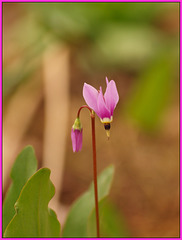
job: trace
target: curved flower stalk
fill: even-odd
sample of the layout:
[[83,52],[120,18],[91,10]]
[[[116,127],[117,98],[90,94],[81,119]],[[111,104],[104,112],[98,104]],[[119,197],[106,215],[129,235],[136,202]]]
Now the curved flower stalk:
[[110,131],[110,124],[113,120],[113,113],[116,106],[119,100],[119,96],[116,85],[114,79],[109,82],[107,76],[106,78],[106,82],[107,86],[104,94],[103,96],[102,87],[100,87],[100,90],[96,90],[95,88],[90,85],[86,83],[84,83],[83,92],[83,96],[87,104],[90,108],[94,110],[94,111],[99,117],[105,128],[108,138],[110,134],[109,129]]

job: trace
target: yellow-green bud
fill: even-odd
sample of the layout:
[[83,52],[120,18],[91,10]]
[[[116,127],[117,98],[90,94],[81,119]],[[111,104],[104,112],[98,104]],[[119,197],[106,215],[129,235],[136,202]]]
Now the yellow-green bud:
[[76,119],[72,127],[75,131],[76,129],[81,131],[82,130],[82,126],[81,123],[80,118],[76,118]]

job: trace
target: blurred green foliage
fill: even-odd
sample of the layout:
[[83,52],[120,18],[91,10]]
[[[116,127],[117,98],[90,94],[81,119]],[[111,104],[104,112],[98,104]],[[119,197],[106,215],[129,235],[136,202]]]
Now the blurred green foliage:
[[135,83],[132,90],[131,95],[125,107],[126,114],[127,114],[139,124],[143,128],[148,131],[152,131],[159,126],[160,119],[163,111],[170,102],[172,97],[173,91],[177,84],[174,84],[176,78],[175,73],[178,69],[178,65],[177,61],[175,61],[173,49],[168,49],[168,51],[159,52],[158,56],[155,58],[142,74],[138,76],[138,78]]
[[53,210],[48,208],[48,204],[51,199],[55,193],[55,189],[50,179],[50,169],[44,168],[40,169],[33,175],[32,175],[24,186],[17,201],[15,205],[16,213],[15,215],[8,225],[3,236],[8,237],[60,237],[60,225],[56,215]]
[[[105,198],[99,202],[100,223],[100,233],[101,237],[129,237],[129,233],[127,227],[124,217],[120,214],[114,205],[106,199]],[[95,207],[89,217],[87,226],[88,236],[93,237],[97,236],[96,235],[96,226]]]
[[57,219],[56,215],[53,210],[47,208],[48,203],[53,196],[55,191],[54,187],[52,183],[49,178],[50,174],[50,169],[43,168],[36,172],[37,168],[37,162],[34,150],[31,146],[26,146],[20,153],[17,157],[12,168],[11,173],[12,183],[10,186],[3,203],[3,233],[5,237],[56,237],[60,237],[60,225]]
[[[95,233],[94,229],[92,229],[93,225],[95,226],[95,221],[91,221],[94,219],[92,217],[89,221],[89,217],[93,210],[95,206],[94,189],[94,185],[92,181],[90,188],[79,198],[76,201],[72,206],[72,207],[68,215],[65,225],[63,229],[63,237],[88,237],[93,236],[94,232]],[[111,165],[105,169],[104,170],[98,177],[98,201],[100,202],[105,198],[108,196],[113,178],[114,172],[114,166]],[[90,227],[88,232],[88,230],[88,220],[90,223]],[[111,212],[111,216],[112,218],[112,214]]]
[[82,37],[87,37],[93,39],[98,37],[106,28],[108,24],[126,23],[133,25],[148,25],[152,23],[156,16],[169,9],[175,7],[175,2],[174,4],[170,3],[162,4],[164,3],[51,3],[53,4],[47,3],[35,3],[28,6],[33,7],[38,17],[40,23],[47,27],[50,31],[55,33],[60,37],[67,40],[67,41],[75,43],[75,41]]
[[15,211],[14,207],[15,203],[16,202],[23,187],[29,178],[36,172],[37,166],[37,162],[33,148],[30,146],[26,146],[17,157],[11,171],[10,177],[11,176],[13,182],[12,182],[11,186],[10,186],[3,203],[3,234],[5,230],[10,221],[13,217],[15,215]]

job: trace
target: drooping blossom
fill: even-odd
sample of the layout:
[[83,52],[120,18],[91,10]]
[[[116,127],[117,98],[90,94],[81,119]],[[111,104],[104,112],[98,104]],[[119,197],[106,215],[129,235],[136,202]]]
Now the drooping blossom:
[[96,90],[95,88],[90,85],[86,83],[84,83],[83,92],[83,96],[88,106],[94,110],[94,111],[99,117],[102,123],[104,123],[105,129],[108,130],[110,129],[110,124],[113,120],[113,113],[116,106],[119,100],[119,96],[116,85],[114,80],[112,80],[109,82],[107,76],[106,79],[107,88],[103,96],[102,87],[100,87],[100,90]]
[[76,152],[81,151],[82,147],[82,133],[83,131],[79,117],[78,119],[77,117],[72,127],[71,133],[71,137],[72,143],[73,152]]

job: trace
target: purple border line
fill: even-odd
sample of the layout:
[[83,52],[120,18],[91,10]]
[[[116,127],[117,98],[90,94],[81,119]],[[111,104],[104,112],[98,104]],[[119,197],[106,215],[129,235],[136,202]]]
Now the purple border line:
[[[11,0],[13,1],[1,1],[0,7],[1,13],[1,17],[2,15],[2,3],[8,3],[12,2],[23,3],[30,2],[28,3],[35,2],[40,2],[44,3],[48,2],[52,3],[57,2],[71,3],[82,2],[88,3],[86,2],[108,2],[115,3],[113,2],[119,3],[126,2],[130,3],[132,2],[141,3],[139,2],[152,3],[152,2],[159,3],[163,2],[166,3],[180,3],[180,14],[181,14],[181,2],[182,0],[178,1],[174,0],[174,1],[167,0],[163,0],[157,1],[158,0],[146,1],[142,0],[138,1],[132,0],[124,1],[114,0],[116,1],[104,0],[99,0],[101,1],[93,0],[86,0],[88,1],[80,0],[72,0],[62,1],[54,0],[56,1],[42,0],[37,1],[35,0],[31,1],[27,0],[28,1],[22,0],[18,0],[20,1]],[[0,135],[1,133],[1,181],[1,192],[2,190],[2,16],[1,18],[1,22],[0,26],[1,32],[1,79],[1,101],[0,99],[1,104],[0,109],[1,117],[0,121],[1,125]],[[180,16],[180,54],[179,58],[180,76],[180,80],[181,80],[181,72],[182,67],[181,56],[181,46],[182,32],[181,34],[182,19],[181,15]],[[181,94],[182,90],[182,86],[181,81],[180,81],[180,106],[180,110],[179,114],[180,120],[179,126],[181,131],[182,124],[181,120],[182,116],[181,110],[182,102],[182,98]],[[138,238],[140,237],[134,238],[116,238],[119,239],[168,239],[172,239],[176,240],[177,239],[181,237],[172,237],[174,238],[166,237],[156,238],[152,237],[146,238]],[[1,227],[2,225],[2,194],[1,196],[1,206],[0,210],[1,216],[0,221]],[[180,232],[181,234],[182,224],[182,214],[180,210]],[[66,238],[69,239],[97,239],[95,238]],[[31,238],[3,238],[6,239],[33,239]],[[179,173],[180,179],[180,186],[182,186],[182,178]],[[182,143],[180,140],[180,151],[182,148]],[[2,227],[0,229],[1,233],[0,238],[2,238]],[[180,164],[180,173],[182,170],[182,164]],[[99,238],[102,239],[109,239],[107,238]],[[111,239],[117,239],[115,238],[108,238]],[[39,238],[33,238],[36,239],[41,239]],[[180,160],[181,158],[181,153],[180,155]],[[181,198],[181,193],[180,195],[180,200]],[[180,207],[181,205],[181,200],[180,202]],[[49,238],[52,239],[56,239],[54,238]]]

